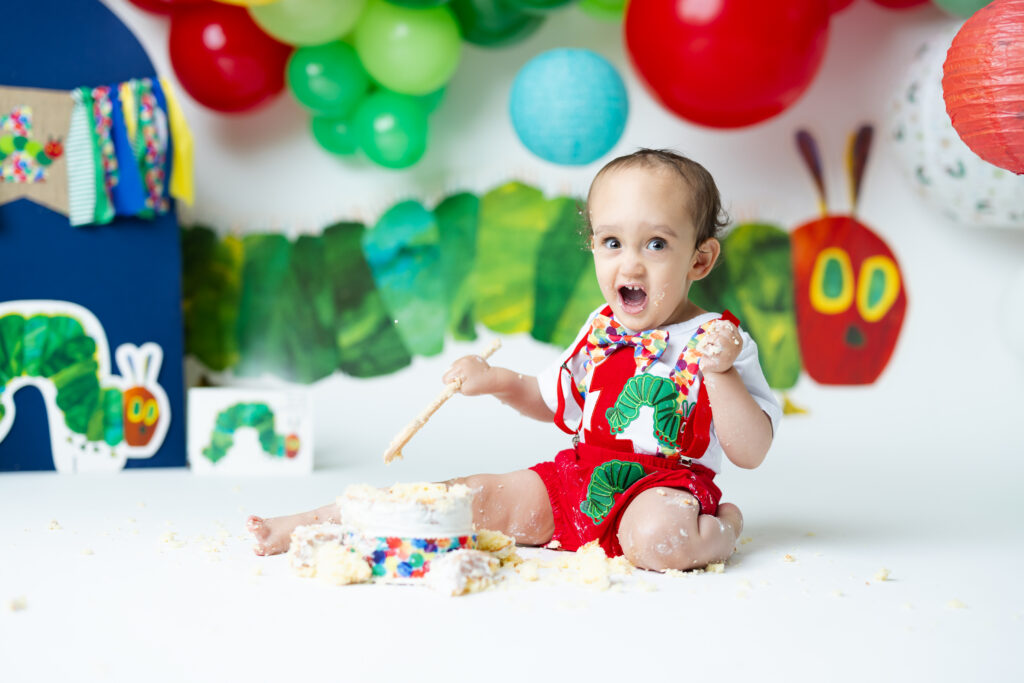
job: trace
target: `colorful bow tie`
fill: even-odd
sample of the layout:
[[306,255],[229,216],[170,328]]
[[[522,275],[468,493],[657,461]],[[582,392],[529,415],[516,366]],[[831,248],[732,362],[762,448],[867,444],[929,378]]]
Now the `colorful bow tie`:
[[648,330],[635,334],[631,334],[611,317],[599,314],[594,318],[588,338],[588,344],[591,348],[591,358],[595,367],[608,357],[611,353],[623,346],[635,346],[634,357],[638,368],[643,371],[660,358],[666,348],[669,335],[667,331],[659,329]]

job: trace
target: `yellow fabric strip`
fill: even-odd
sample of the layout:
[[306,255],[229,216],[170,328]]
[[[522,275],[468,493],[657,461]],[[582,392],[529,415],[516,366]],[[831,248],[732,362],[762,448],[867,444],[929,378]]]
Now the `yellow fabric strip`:
[[130,82],[127,81],[120,84],[118,93],[122,107],[126,130],[129,141],[134,145],[137,129],[137,109],[135,101],[134,91]]
[[169,82],[165,78],[161,78],[160,83],[166,100],[172,144],[172,153],[171,174],[169,188],[170,195],[184,201],[191,206],[194,199],[193,166],[193,144],[192,135]]

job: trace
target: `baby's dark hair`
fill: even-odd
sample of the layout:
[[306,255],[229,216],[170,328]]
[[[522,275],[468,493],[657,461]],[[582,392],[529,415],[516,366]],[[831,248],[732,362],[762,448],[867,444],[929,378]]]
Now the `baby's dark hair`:
[[[598,172],[591,183],[587,198],[588,204],[595,184],[608,171],[636,166],[659,166],[674,169],[692,191],[691,206],[687,207],[692,215],[696,232],[696,246],[702,245],[708,238],[718,238],[723,227],[729,223],[729,218],[722,208],[720,194],[712,176],[702,165],[672,150],[641,148],[634,152],[611,160]],[[585,235],[589,242],[593,235],[589,212],[584,210]]]

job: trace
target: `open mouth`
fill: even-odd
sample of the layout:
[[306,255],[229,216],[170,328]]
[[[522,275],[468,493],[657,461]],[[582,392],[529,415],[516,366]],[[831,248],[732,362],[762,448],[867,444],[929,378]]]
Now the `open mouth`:
[[645,309],[647,301],[647,294],[644,288],[639,285],[626,285],[618,289],[621,305],[624,312],[631,315],[637,315]]

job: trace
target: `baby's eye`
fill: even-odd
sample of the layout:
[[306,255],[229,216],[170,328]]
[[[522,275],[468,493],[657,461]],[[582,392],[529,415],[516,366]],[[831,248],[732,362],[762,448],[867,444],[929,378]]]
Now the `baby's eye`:
[[617,238],[612,237],[608,237],[602,240],[602,245],[606,248],[612,249],[616,249],[620,248],[621,244]]
[[648,248],[652,250],[657,251],[664,250],[667,246],[666,240],[659,238],[654,238],[648,242]]

